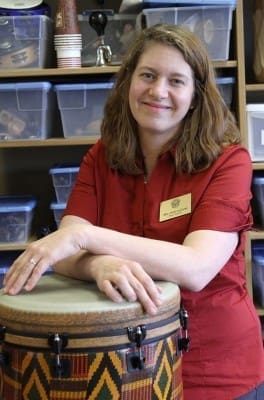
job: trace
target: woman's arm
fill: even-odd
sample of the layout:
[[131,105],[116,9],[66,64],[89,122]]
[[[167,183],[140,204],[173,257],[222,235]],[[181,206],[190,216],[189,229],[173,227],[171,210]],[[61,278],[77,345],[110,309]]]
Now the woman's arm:
[[[92,225],[77,217],[65,216],[59,230],[34,243],[30,244],[23,254],[12,265],[4,281],[5,293],[17,294],[25,284],[26,290],[32,290],[39,278],[48,267],[57,263],[61,260],[65,261],[56,267],[57,271],[68,270],[68,274],[74,270],[76,278],[79,270],[80,278],[84,277],[81,266],[82,259],[79,253],[81,249],[95,255],[107,255],[131,262],[134,268],[128,267],[131,273],[127,274],[125,280],[122,285],[132,291],[138,291],[137,285],[144,287],[145,274],[137,273],[139,269],[155,280],[164,280],[176,282],[180,286],[195,291],[201,290],[218,272],[225,264],[231,256],[238,242],[238,234],[221,232],[209,230],[200,230],[189,234],[182,245],[163,241],[139,237]],[[104,278],[100,274],[100,268],[94,268],[89,264],[85,273],[86,277],[102,282]],[[124,264],[120,263],[119,273],[116,272],[116,264],[114,273],[114,284],[119,284],[120,276],[124,275]],[[78,268],[74,259],[65,260],[71,256],[76,256],[80,263]],[[32,258],[36,261],[36,265],[29,263]],[[126,289],[121,294],[126,295]]]

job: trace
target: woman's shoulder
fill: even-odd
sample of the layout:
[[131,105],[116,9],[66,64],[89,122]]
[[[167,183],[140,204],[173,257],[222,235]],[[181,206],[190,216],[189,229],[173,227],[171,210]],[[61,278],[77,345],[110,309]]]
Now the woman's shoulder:
[[105,156],[105,146],[101,139],[97,139],[99,140],[88,150],[88,154],[94,158],[100,156]]
[[217,172],[225,175],[230,174],[234,175],[234,177],[238,178],[238,176],[244,176],[245,180],[247,177],[251,177],[253,169],[250,155],[247,149],[243,146],[238,144],[224,146],[220,154],[210,167],[208,169],[206,173],[213,174]]
[[219,157],[219,161],[229,160],[238,161],[242,162],[251,166],[252,168],[252,162],[250,154],[248,150],[243,146],[238,144],[233,144],[235,145],[230,145],[223,147],[222,151]]

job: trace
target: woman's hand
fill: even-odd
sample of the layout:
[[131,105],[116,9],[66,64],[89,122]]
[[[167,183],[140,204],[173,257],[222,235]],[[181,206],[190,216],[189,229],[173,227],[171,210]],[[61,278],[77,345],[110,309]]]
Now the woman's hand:
[[50,267],[57,262],[65,258],[77,253],[80,249],[85,248],[87,244],[83,241],[83,237],[85,237],[85,233],[86,224],[82,223],[64,227],[49,235],[28,245],[27,249],[17,258],[11,266],[6,275],[3,282],[4,288],[4,293],[14,295],[18,293],[23,288],[28,291],[32,290],[43,273]]
[[144,270],[139,263],[113,256],[104,255],[92,257],[90,272],[91,276],[96,282],[99,289],[103,292],[111,299],[116,302],[121,302],[125,299],[131,302],[138,300],[142,305],[146,312],[153,315],[157,312],[157,308],[161,305],[161,289]]

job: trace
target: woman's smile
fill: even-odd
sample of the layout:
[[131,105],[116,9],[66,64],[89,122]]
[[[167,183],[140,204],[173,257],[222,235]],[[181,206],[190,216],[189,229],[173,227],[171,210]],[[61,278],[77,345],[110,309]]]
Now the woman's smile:
[[159,103],[148,101],[142,101],[142,104],[148,108],[149,108],[150,111],[156,112],[163,111],[172,110],[172,107],[167,105],[164,105]]

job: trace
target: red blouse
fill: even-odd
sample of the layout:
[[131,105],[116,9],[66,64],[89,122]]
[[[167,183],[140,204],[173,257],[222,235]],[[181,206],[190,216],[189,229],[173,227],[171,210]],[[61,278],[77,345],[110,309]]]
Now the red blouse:
[[[182,300],[189,313],[189,329],[191,340],[191,350],[183,355],[183,377],[185,400],[231,400],[249,391],[264,380],[264,355],[259,318],[246,290],[244,252],[245,232],[253,225],[250,207],[251,162],[248,152],[240,146],[229,146],[210,168],[197,174],[177,174],[174,165],[173,152],[169,151],[161,156],[147,184],[144,183],[144,176],[123,175],[109,168],[105,159],[105,148],[100,140],[87,153],[84,157],[75,187],[70,196],[65,214],[75,215],[86,219],[96,225],[135,235],[178,243],[182,243],[188,232],[205,229],[239,233],[239,244],[230,259],[213,280],[201,291],[196,293],[186,290],[181,291]],[[159,208],[162,201],[178,197],[191,193],[191,212],[160,222],[159,217]]]

